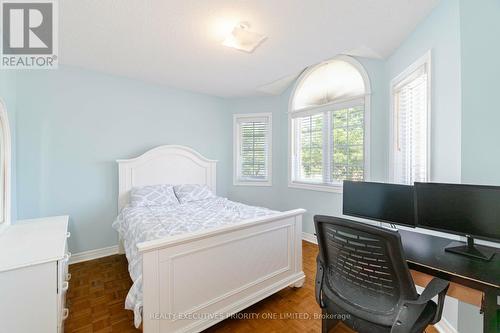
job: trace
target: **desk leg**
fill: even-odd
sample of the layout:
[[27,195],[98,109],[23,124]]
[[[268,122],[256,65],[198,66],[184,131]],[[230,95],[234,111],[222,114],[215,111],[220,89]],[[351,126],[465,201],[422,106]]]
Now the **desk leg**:
[[499,293],[495,290],[492,290],[485,292],[482,308],[483,312],[483,316],[484,333],[500,333],[500,306],[498,303]]

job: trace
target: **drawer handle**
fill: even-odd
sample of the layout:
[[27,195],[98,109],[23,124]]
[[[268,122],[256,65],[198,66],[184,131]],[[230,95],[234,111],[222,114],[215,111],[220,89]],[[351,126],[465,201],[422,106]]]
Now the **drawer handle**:
[[63,321],[67,319],[69,315],[69,310],[68,308],[64,308],[62,312],[62,319]]
[[62,285],[62,289],[65,293],[69,288],[69,283],[68,281],[64,281]]
[[66,281],[70,281],[71,279],[71,273],[67,273],[66,276]]
[[69,232],[66,233],[66,238],[70,238],[71,237],[71,233]]
[[71,258],[71,252],[69,252],[64,255],[64,260],[67,261]]

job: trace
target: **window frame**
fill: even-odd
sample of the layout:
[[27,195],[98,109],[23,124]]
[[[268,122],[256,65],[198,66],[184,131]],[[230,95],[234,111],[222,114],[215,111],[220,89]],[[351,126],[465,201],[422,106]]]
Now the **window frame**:
[[[272,117],[272,113],[268,112],[269,113],[256,113],[234,114],[233,117],[233,186],[272,186]],[[244,180],[240,179],[241,158],[240,151],[240,146],[241,142],[239,121],[242,119],[252,120],[257,118],[267,118],[268,129],[267,142],[268,149],[266,158],[267,160],[267,176],[265,180]]]
[[421,67],[425,65],[427,66],[427,148],[427,163],[426,167],[427,177],[427,181],[431,181],[432,177],[431,170],[431,138],[432,128],[431,124],[432,108],[432,53],[429,49],[425,54],[412,63],[399,74],[390,81],[389,93],[390,105],[389,151],[389,178],[391,182],[396,182],[395,175],[395,149],[397,142],[395,124],[397,123],[396,119],[395,100],[395,88],[399,86],[401,82],[405,81],[412,74]]
[[0,163],[2,163],[2,175],[0,175],[4,179],[3,186],[3,194],[0,199],[2,200],[3,210],[0,214],[0,232],[6,229],[11,223],[11,157],[11,138],[10,125],[6,107],[4,102],[0,97],[0,126],[2,127],[1,136],[1,140],[2,148],[0,152]]
[[[306,70],[301,74],[296,82],[291,94],[289,101],[288,112],[288,187],[292,188],[328,192],[339,193],[343,192],[343,182],[335,183],[307,182],[294,179],[294,166],[296,162],[294,129],[293,122],[293,114],[313,114],[335,110],[341,108],[346,108],[360,105],[358,101],[364,99],[364,127],[363,146],[364,161],[363,165],[364,169],[364,181],[370,180],[370,171],[371,167],[370,160],[371,142],[370,137],[371,119],[370,121],[371,109],[371,83],[367,71],[359,61],[352,57],[344,55],[339,55],[329,60],[313,66]],[[293,103],[295,95],[309,75],[318,68],[333,61],[337,60],[346,62],[356,68],[363,79],[365,87],[365,94],[346,99],[340,99],[336,101],[324,104],[319,106],[309,107],[297,110],[293,110]],[[325,161],[322,166],[325,167]],[[323,133],[325,139],[326,134]],[[322,159],[325,160],[325,155]]]

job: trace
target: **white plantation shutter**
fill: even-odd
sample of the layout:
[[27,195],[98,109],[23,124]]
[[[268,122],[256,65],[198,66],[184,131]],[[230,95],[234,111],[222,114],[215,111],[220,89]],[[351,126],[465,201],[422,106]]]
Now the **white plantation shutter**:
[[364,178],[364,117],[364,105],[359,105],[351,107],[338,109],[331,112],[330,118],[330,126],[329,131],[332,151],[329,160],[330,164],[329,166],[330,170],[329,179],[330,182],[338,182],[345,180],[362,181]]
[[297,151],[297,166],[296,173],[301,181],[323,182],[323,138],[324,116],[322,112],[311,116],[301,117],[296,119],[296,132],[297,144],[299,148]]
[[356,99],[351,101],[348,105],[344,104],[340,107],[331,106],[323,111],[306,115],[300,114],[292,116],[294,136],[294,147],[293,172],[295,181],[319,183],[326,185],[340,184],[344,180],[364,180],[364,100]]
[[394,160],[394,181],[398,183],[407,184],[428,181],[429,176],[428,171],[428,104],[428,64],[424,63],[398,83],[393,86],[394,120],[394,150],[393,154]]
[[270,167],[271,149],[270,145],[271,139],[271,115],[260,116],[256,115],[248,115],[236,116],[235,121],[236,130],[235,133],[237,135],[235,151],[236,159],[236,182],[266,182],[270,181],[269,171]]

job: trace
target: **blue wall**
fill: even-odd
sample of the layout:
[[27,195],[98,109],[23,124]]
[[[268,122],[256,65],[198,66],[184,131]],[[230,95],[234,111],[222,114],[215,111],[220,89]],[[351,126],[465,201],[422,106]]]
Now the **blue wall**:
[[[500,122],[500,108],[495,100],[500,91],[500,63],[500,45],[498,41],[500,34],[500,2],[496,0],[483,0],[479,2],[467,0],[460,0],[461,43],[462,107],[462,179],[463,183],[474,183],[500,185],[500,156],[499,152],[500,138],[500,133],[498,129]],[[482,325],[482,316],[478,314],[477,307],[464,303],[460,303],[458,325],[460,332],[477,332]]]
[[389,81],[393,79],[410,65],[430,50],[432,67],[431,84],[432,93],[431,106],[431,180],[445,182],[460,182],[461,178],[461,86],[460,10],[458,0],[443,0],[431,13],[388,59],[386,63],[386,69]]
[[72,234],[70,245],[72,253],[101,248],[117,244],[117,236],[111,225],[117,214],[117,170],[116,159],[134,157],[155,146],[166,144],[180,144],[190,146],[209,158],[218,159],[218,192],[225,196],[231,168],[229,162],[230,144],[227,135],[232,125],[230,115],[224,112],[224,100],[217,98],[135,81],[62,66],[58,70],[25,72],[18,75],[17,165],[18,169],[18,218],[27,218],[63,214],[71,215],[70,226]]
[[500,0],[482,0],[478,2],[467,0],[461,0],[462,67],[462,82],[463,86],[462,99],[463,110],[462,117],[462,168],[464,182],[500,185],[500,156],[499,152],[500,138],[499,126],[500,122],[500,108],[495,100],[500,91],[500,45],[499,41],[500,31]]

